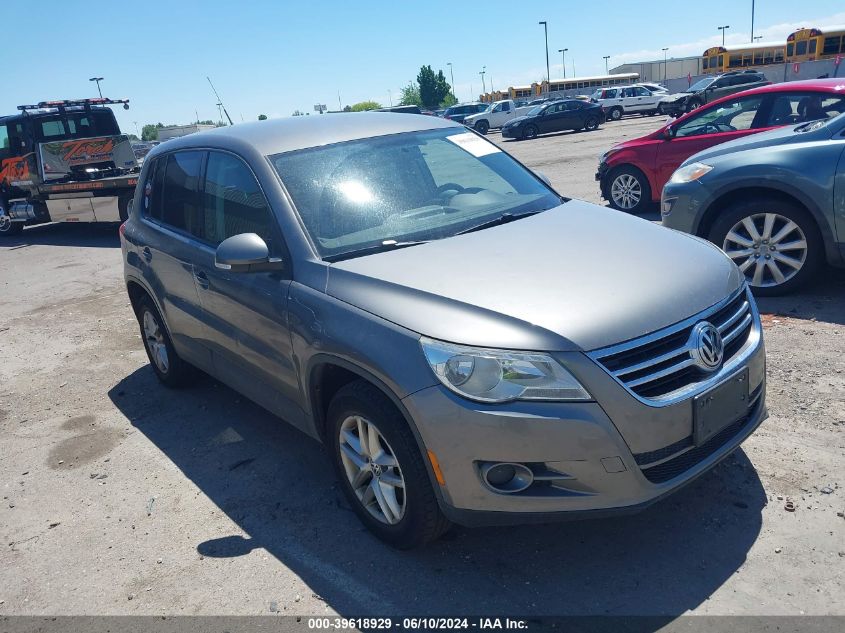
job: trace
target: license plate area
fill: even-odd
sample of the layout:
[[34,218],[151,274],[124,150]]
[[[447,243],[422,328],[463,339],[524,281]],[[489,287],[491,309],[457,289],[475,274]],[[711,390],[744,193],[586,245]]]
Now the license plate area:
[[749,402],[749,390],[748,383],[749,371],[746,367],[710,390],[695,397],[693,401],[693,410],[694,442],[696,446],[700,446],[724,429],[739,420],[747,414]]

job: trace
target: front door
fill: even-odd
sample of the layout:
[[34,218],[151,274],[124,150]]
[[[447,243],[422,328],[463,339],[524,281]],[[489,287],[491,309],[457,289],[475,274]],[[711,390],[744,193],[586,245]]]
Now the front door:
[[698,152],[713,146],[760,131],[765,125],[770,99],[764,96],[748,96],[714,106],[699,109],[696,113],[672,128],[674,135],[671,139],[663,141],[658,147],[656,164],[658,193],[674,171],[688,158]]
[[302,411],[298,404],[299,385],[294,365],[287,315],[288,288],[291,282],[290,269],[273,272],[233,272],[216,268],[214,262],[215,247],[228,237],[245,233],[256,233],[267,243],[272,256],[289,262],[279,228],[256,177],[244,161],[233,154],[209,151],[203,197],[204,224],[201,235],[206,245],[194,258],[194,274],[205,316],[215,372],[238,390],[295,425],[302,425]]

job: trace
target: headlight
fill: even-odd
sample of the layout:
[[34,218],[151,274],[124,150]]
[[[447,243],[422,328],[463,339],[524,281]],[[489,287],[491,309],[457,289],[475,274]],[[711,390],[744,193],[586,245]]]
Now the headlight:
[[713,167],[699,162],[695,162],[681,167],[674,172],[670,179],[671,183],[679,184],[688,183],[699,179],[713,169]]
[[599,162],[600,164],[605,162],[609,157],[622,149],[623,148],[618,148],[614,147],[606,151],[600,155]]
[[466,398],[482,402],[499,403],[517,400],[566,400],[583,401],[593,399],[584,387],[559,363],[547,354],[466,347],[448,343],[422,338],[421,343],[423,351],[432,369],[442,384],[454,392]]

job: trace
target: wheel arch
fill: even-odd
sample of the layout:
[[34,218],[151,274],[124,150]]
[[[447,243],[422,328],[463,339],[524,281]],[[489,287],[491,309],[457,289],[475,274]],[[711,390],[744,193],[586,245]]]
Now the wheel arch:
[[655,197],[656,187],[652,176],[647,169],[645,169],[635,162],[627,160],[609,166],[607,170],[607,174],[600,184],[602,189],[602,195],[606,200],[610,200],[610,187],[616,174],[620,169],[629,168],[636,170],[641,174],[650,187],[649,200],[652,204],[660,201],[660,196]]
[[307,381],[304,387],[307,395],[315,430],[320,441],[324,444],[328,444],[327,422],[328,408],[332,398],[340,388],[356,380],[364,380],[371,384],[390,400],[403,417],[414,437],[423,459],[430,482],[441,507],[448,507],[443,496],[443,491],[432,468],[425,444],[410,414],[399,396],[382,380],[365,368],[344,358],[324,353],[319,353],[311,357],[304,375]]
[[829,263],[841,263],[841,256],[836,250],[834,237],[823,213],[816,203],[809,196],[785,183],[780,182],[776,183],[766,182],[745,183],[741,186],[727,188],[720,191],[712,199],[702,214],[694,231],[696,235],[706,238],[718,217],[721,210],[740,201],[748,199],[758,199],[764,197],[774,198],[797,205],[809,213],[815,226],[822,238],[825,259]]
[[150,299],[161,317],[162,323],[169,336],[170,331],[165,312],[153,292],[152,293],[145,283],[136,277],[132,276],[127,276],[126,281],[126,286],[133,312],[137,316],[141,299],[145,296]]

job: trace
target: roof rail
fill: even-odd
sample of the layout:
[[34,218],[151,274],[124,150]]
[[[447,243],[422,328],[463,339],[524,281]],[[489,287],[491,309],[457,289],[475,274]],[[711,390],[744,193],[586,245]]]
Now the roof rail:
[[36,104],[24,105],[20,105],[16,108],[21,111],[52,108],[81,107],[95,105],[110,105],[123,104],[124,109],[129,109],[129,99],[120,99],[114,100],[106,98],[92,98],[90,99],[60,100],[48,101],[43,101]]

